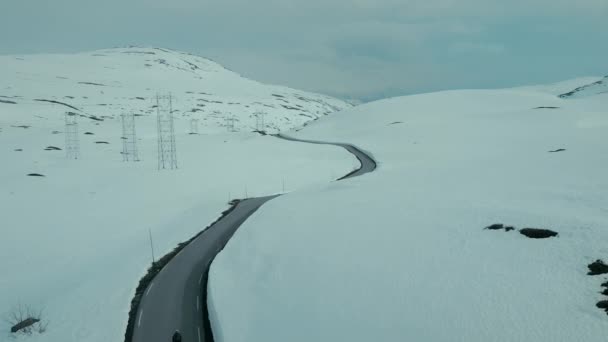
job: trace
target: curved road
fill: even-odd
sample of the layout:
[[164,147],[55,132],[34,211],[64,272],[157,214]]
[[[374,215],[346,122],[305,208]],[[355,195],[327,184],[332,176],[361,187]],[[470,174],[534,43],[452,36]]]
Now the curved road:
[[[208,228],[187,246],[166,265],[147,287],[141,300],[136,317],[132,342],[170,342],[172,334],[176,329],[180,330],[184,342],[209,342],[213,340],[206,304],[207,276],[210,264],[240,226],[245,221],[266,202],[281,195],[245,199],[240,202],[232,211]],[[335,145],[345,148],[359,159],[362,167],[339,179],[356,177],[375,170],[376,162],[369,156],[354,146],[346,144],[294,139],[283,134],[275,137],[287,140],[307,143]]]

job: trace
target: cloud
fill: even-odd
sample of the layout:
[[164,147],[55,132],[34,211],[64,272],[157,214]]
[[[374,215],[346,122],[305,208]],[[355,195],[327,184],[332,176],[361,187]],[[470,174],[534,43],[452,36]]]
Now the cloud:
[[433,0],[310,0],[306,1],[284,0],[139,0],[121,1],[56,0],[52,1],[8,1],[0,14],[0,53],[57,52],[86,50],[133,44],[160,46],[206,55],[246,76],[262,81],[282,84],[343,97],[369,100],[387,96],[451,88],[472,87],[499,87],[517,84],[547,82],[587,74],[605,74],[608,34],[608,1],[604,0]]

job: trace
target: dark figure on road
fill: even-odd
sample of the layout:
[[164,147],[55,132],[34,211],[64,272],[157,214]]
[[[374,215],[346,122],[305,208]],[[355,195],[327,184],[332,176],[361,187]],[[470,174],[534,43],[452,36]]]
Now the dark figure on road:
[[177,329],[174,334],[173,333],[172,342],[182,342],[182,338],[180,333]]

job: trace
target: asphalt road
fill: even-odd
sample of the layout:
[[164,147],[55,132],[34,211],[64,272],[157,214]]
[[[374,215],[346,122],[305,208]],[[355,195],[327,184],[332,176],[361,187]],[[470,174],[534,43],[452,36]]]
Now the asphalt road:
[[[206,230],[187,246],[166,265],[148,286],[141,300],[134,326],[133,342],[170,342],[175,329],[180,330],[183,342],[212,342],[212,333],[209,325],[206,304],[207,275],[209,267],[215,257],[223,248],[238,228],[257,210],[266,202],[280,195],[246,199],[240,202],[232,211]],[[340,179],[356,177],[372,171],[376,168],[376,163],[372,158],[355,147],[348,144],[301,140],[281,135],[275,137],[287,140],[318,144],[328,144],[340,146],[346,149],[357,157],[361,163],[361,167]]]

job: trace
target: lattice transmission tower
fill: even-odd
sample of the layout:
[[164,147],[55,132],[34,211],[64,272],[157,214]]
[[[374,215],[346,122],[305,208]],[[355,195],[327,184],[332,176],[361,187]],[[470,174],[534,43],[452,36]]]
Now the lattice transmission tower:
[[121,115],[122,121],[122,137],[123,149],[122,153],[123,157],[123,161],[127,162],[129,161],[133,161],[137,162],[140,161],[138,152],[135,120],[135,116],[132,112],[128,114],[124,113]]
[[235,124],[236,120],[236,118],[230,114],[225,117],[225,121],[228,132],[236,132]]
[[78,127],[77,114],[72,112],[65,112],[65,145],[66,157],[69,159],[80,159],[80,151],[78,131]]
[[194,118],[190,120],[190,134],[199,134],[199,124],[200,120],[198,119],[194,119]]
[[157,95],[156,99],[157,113],[158,141],[158,169],[177,169],[176,145],[172,103],[173,105],[173,97],[170,95]]
[[254,114],[256,118],[256,131],[260,132],[264,132],[266,128],[265,121],[265,117],[266,113],[262,112],[258,112]]

